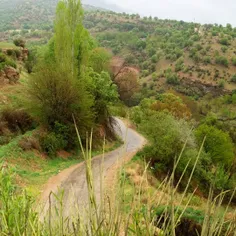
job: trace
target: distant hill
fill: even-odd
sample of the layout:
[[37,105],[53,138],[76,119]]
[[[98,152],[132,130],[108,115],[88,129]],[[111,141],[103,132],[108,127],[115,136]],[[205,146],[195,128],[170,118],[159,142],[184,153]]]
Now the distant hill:
[[[45,29],[51,26],[55,12],[56,7],[58,0],[0,0],[0,32],[22,28],[27,30],[32,28],[36,29],[45,28]],[[82,2],[85,10],[92,11],[100,10],[101,11],[107,11],[107,10],[116,12],[120,12],[123,10],[113,4],[109,4],[102,0],[84,0]]]
[[107,9],[103,8],[90,5],[86,4],[83,4],[83,7],[85,11],[110,11]]
[[162,20],[157,18],[147,17],[142,18],[138,15],[129,15],[124,13],[120,14],[116,13],[91,13],[85,15],[85,26],[89,29],[90,33],[96,37],[101,46],[111,49],[115,56],[125,59],[126,63],[135,68],[139,69],[141,76],[141,82],[145,88],[155,94],[159,91],[166,91],[174,87],[176,91],[192,97],[196,99],[209,93],[217,95],[228,93],[236,90],[236,29],[229,25],[223,27],[216,25],[201,25],[197,23],[189,23],[181,21],[167,20]]
[[109,10],[116,12],[122,12],[125,10],[121,8],[114,4],[107,3],[105,0],[83,0],[82,2],[83,4],[97,7],[104,9]]

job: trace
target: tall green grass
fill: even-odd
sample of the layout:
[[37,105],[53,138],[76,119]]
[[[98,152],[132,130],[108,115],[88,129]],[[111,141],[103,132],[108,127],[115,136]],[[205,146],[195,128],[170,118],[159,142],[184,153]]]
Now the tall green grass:
[[[65,216],[64,211],[65,211],[63,202],[64,194],[63,190],[50,194],[48,211],[45,217],[42,217],[42,212],[36,208],[37,202],[23,190],[18,188],[13,184],[14,174],[6,167],[2,166],[0,174],[0,229],[1,235],[33,235],[37,236],[50,235],[56,236],[83,235],[136,235],[141,236],[145,235],[176,236],[186,235],[182,230],[187,230],[187,227],[194,229],[187,235],[216,236],[236,236],[236,224],[235,219],[227,220],[225,217],[231,202],[222,210],[223,201],[226,191],[214,198],[213,195],[213,188],[209,190],[209,196],[206,209],[200,215],[194,215],[192,210],[188,207],[195,193],[189,194],[189,186],[197,164],[202,147],[199,151],[199,154],[196,160],[187,184],[183,193],[180,203],[176,204],[175,199],[178,187],[188,168],[188,164],[177,184],[174,185],[174,177],[175,171],[182,154],[176,160],[172,175],[166,177],[156,190],[162,193],[154,204],[151,196],[145,204],[141,201],[141,193],[143,191],[143,184],[147,182],[147,175],[148,165],[146,165],[140,185],[138,190],[129,203],[129,211],[125,213],[124,209],[127,204],[125,193],[125,183],[127,179],[122,165],[119,175],[119,179],[116,184],[115,191],[112,193],[105,188],[103,181],[103,169],[101,165],[101,197],[97,200],[94,190],[92,166],[92,134],[88,137],[85,149],[82,145],[78,130],[76,129],[81,146],[86,168],[86,175],[88,190],[88,205],[84,208],[74,206],[69,215]],[[231,193],[233,198],[235,191]],[[166,201],[163,206],[163,199]],[[193,221],[194,217],[198,220]],[[170,196],[166,199],[166,195]]]

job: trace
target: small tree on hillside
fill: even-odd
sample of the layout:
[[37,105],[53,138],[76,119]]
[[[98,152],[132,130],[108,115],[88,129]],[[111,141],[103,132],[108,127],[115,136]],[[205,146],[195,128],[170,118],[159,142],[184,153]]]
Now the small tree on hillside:
[[113,82],[117,85],[119,94],[120,95],[120,99],[126,103],[128,105],[131,98],[135,93],[139,91],[140,86],[138,82],[138,77],[139,77],[138,73],[135,69],[127,67],[124,67],[116,77]]
[[196,131],[196,137],[199,143],[199,145],[201,145],[204,138],[206,135],[206,139],[204,144],[204,148],[207,154],[208,152],[209,154],[212,162],[215,166],[220,165],[224,166],[226,169],[230,168],[233,163],[234,159],[234,146],[230,137],[228,134],[218,129],[213,126],[209,126],[205,124],[199,126]]
[[16,39],[13,41],[16,46],[19,47],[25,48],[26,41],[20,38],[21,39]]

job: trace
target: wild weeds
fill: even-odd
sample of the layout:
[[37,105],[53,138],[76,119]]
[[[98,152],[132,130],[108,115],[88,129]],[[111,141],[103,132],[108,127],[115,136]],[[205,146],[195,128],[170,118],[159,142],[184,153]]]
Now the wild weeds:
[[[223,192],[214,199],[213,188],[210,189],[206,209],[202,211],[204,219],[197,222],[193,220],[195,211],[190,208],[190,203],[195,193],[189,194],[189,188],[191,179],[196,167],[202,148],[200,149],[190,176],[179,202],[176,201],[177,190],[181,180],[187,172],[188,164],[176,185],[174,185],[174,172],[168,177],[156,188],[156,192],[151,196],[147,193],[147,202],[142,203],[142,194],[145,193],[144,186],[148,183],[147,174],[149,168],[148,164],[145,166],[139,186],[133,186],[136,190],[130,202],[126,202],[127,197],[125,191],[127,176],[123,165],[119,174],[120,177],[115,186],[115,192],[112,194],[105,189],[104,183],[103,168],[101,164],[100,181],[100,199],[96,197],[93,180],[94,178],[92,168],[92,132],[88,138],[84,149],[81,140],[77,127],[76,129],[79,141],[85,162],[86,172],[86,178],[88,190],[88,203],[84,210],[79,206],[73,206],[74,210],[70,212],[69,216],[65,216],[64,211],[64,192],[59,190],[57,194],[51,193],[49,197],[48,215],[44,218],[40,217],[41,212],[35,209],[35,205],[33,199],[24,191],[20,191],[13,183],[12,172],[3,167],[0,173],[0,202],[1,206],[0,217],[0,225],[1,235],[35,235],[40,236],[48,235],[52,236],[79,235],[141,235],[180,236],[184,235],[219,236],[236,236],[236,227],[235,220],[226,220],[226,215],[230,207],[231,201],[226,206],[222,212],[223,201],[227,191]],[[128,203],[129,209],[128,213],[124,211]],[[231,200],[235,194],[236,188],[232,193]],[[176,166],[181,156],[181,154],[176,161]],[[157,196],[157,192],[162,193]],[[192,213],[193,218],[189,218]]]

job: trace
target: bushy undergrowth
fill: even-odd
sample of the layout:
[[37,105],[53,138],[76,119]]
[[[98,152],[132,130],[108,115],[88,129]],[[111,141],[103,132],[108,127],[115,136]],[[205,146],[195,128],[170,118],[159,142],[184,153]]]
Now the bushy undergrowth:
[[17,66],[14,60],[8,57],[4,54],[0,52],[0,72],[2,69],[3,71],[5,67],[10,66],[14,68],[17,68]]
[[[146,147],[138,154],[144,158],[153,165],[155,176],[162,177],[172,172],[176,158],[182,152],[182,157],[175,171],[175,177],[178,179],[182,174],[186,166],[193,167],[196,159],[199,148],[204,139],[203,150],[200,155],[199,162],[193,177],[192,188],[194,188],[198,185],[205,196],[207,196],[207,190],[212,185],[214,185],[218,192],[229,189],[234,189],[236,183],[235,181],[234,166],[235,158],[234,145],[229,134],[215,127],[203,123],[193,131],[194,123],[186,120],[187,116],[183,118],[176,116],[175,110],[169,108],[167,103],[164,110],[161,106],[154,106],[158,101],[147,99],[142,101],[139,107],[134,107],[131,112],[131,118],[137,126],[140,131],[147,136],[150,141]],[[183,178],[182,183],[186,183],[188,178]],[[180,189],[185,185],[180,184]],[[184,150],[181,149],[184,145]],[[235,196],[233,200],[235,202]]]

